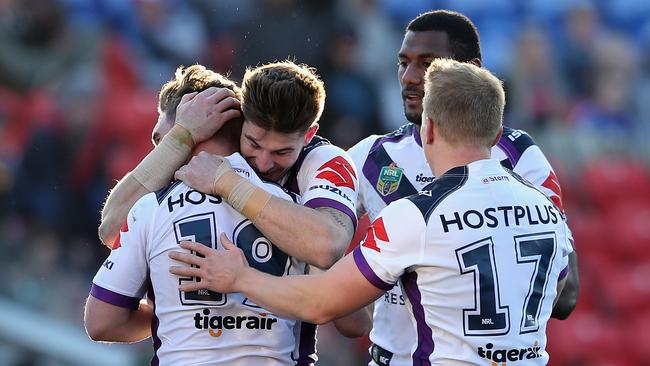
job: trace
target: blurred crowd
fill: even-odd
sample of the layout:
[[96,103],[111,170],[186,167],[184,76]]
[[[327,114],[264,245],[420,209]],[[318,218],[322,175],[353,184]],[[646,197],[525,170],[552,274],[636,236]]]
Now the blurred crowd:
[[[550,342],[565,365],[589,361],[589,355],[576,356],[565,344],[579,342],[584,347],[596,347],[599,360],[617,359],[617,345],[650,343],[650,312],[645,305],[650,298],[650,268],[638,254],[650,250],[650,142],[650,1],[638,0],[337,0],[247,0],[231,1],[191,0],[0,0],[0,275],[0,295],[59,318],[81,325],[82,306],[95,271],[107,253],[96,236],[99,214],[106,192],[151,149],[150,134],[157,117],[157,92],[178,66],[200,63],[239,81],[247,66],[289,58],[316,68],[326,84],[327,99],[319,133],[345,149],[369,134],[385,133],[405,123],[396,72],[397,55],[406,23],[421,12],[436,8],[456,9],[474,20],[481,36],[484,64],[504,81],[507,93],[506,126],[528,130],[552,162],[564,187],[570,223],[574,227],[582,270],[583,288],[575,320],[556,325],[559,342]],[[321,352],[329,364],[345,364],[366,351],[360,346],[349,351]],[[630,364],[648,364],[650,355],[633,349]],[[338,342],[325,330],[322,342]],[[639,278],[618,274],[632,270]],[[605,337],[610,348],[598,346]],[[625,338],[629,333],[644,338]],[[591,330],[586,338],[582,326]]]

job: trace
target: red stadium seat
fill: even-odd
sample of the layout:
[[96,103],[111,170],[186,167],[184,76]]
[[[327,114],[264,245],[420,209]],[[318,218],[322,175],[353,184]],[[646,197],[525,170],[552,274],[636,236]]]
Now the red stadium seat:
[[580,258],[611,252],[611,240],[610,238],[611,232],[604,223],[605,218],[601,215],[595,213],[583,211],[572,211],[567,213],[568,219],[568,223],[571,229],[574,238],[577,251]]
[[644,257],[650,261],[650,201],[634,200],[620,202],[612,207],[607,214],[607,228],[612,232],[610,247],[612,253],[616,254],[622,259],[629,260]]
[[604,255],[594,255],[583,257],[578,251],[578,258],[580,282],[579,293],[575,312],[596,311],[607,312],[612,311],[613,305],[608,297],[604,296],[605,290],[601,284],[602,277],[611,272],[615,265],[610,258]]
[[604,360],[622,361],[611,365],[628,365],[621,355],[621,329],[616,323],[608,320],[596,313],[589,312],[573,313],[568,320],[560,321],[554,319],[549,322],[547,330],[548,340],[548,349],[550,356],[550,365],[605,365]]
[[582,183],[585,191],[593,201],[597,208],[603,210],[607,210],[614,204],[621,201],[636,200],[650,202],[650,171],[644,164],[630,160],[621,159],[617,160],[600,158],[585,164],[582,176]]
[[635,365],[650,365],[650,342],[650,309],[646,309],[644,312],[640,313],[635,317],[626,323],[624,327],[625,331],[624,332],[623,344],[624,344],[623,352],[631,357]]
[[139,162],[153,147],[151,140],[151,132],[157,120],[156,96],[145,91],[136,91],[113,96],[102,105],[103,112],[100,118],[110,139],[107,157],[107,172],[110,179],[118,179],[128,172],[136,167]]
[[102,58],[104,89],[108,92],[113,92],[118,94],[124,91],[132,91],[140,88],[140,83],[133,65],[135,64],[131,59],[127,45],[120,39],[112,37],[105,42],[103,49],[103,60]]
[[637,314],[647,309],[650,302],[650,268],[650,263],[639,262],[641,263],[619,263],[613,267],[602,267],[607,268],[600,276],[600,284],[603,288],[604,292],[603,296],[607,298],[612,305],[616,313],[617,318],[624,320],[632,318]]

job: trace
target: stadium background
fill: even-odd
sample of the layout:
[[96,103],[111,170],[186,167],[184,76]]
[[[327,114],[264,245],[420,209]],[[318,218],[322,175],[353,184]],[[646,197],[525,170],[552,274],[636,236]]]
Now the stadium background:
[[[551,321],[548,334],[552,365],[650,365],[650,228],[650,2],[643,0],[491,0],[341,0],[335,1],[261,0],[221,1],[199,0],[0,0],[0,279],[0,363],[4,365],[146,365],[151,353],[149,340],[136,345],[95,345],[86,339],[82,326],[82,308],[92,277],[109,250],[100,245],[96,233],[101,205],[108,189],[151,149],[150,132],[156,120],[156,93],[178,65],[201,63],[240,80],[245,66],[290,57],[316,67],[325,82],[328,96],[320,134],[347,148],[368,134],[388,132],[404,122],[396,72],[396,57],[405,24],[420,12],[435,8],[457,9],[472,18],[480,31],[485,65],[504,80],[508,93],[506,124],[529,131],[550,159],[563,186],[567,210],[580,253],[581,289],[578,307],[568,322]],[[364,341],[350,341],[337,336],[331,327],[323,327],[319,336],[320,365],[350,365],[366,359]]]

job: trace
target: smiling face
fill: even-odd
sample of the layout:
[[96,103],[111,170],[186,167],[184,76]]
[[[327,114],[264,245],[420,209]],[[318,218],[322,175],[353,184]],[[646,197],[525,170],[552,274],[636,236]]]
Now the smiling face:
[[407,31],[404,37],[398,56],[398,78],[400,83],[405,115],[408,121],[420,125],[422,112],[422,99],[424,95],[424,76],[428,67],[435,58],[454,58],[450,49],[448,37],[446,33],[441,31]]
[[242,155],[259,176],[263,179],[277,182],[281,180],[295,163],[303,148],[309,141],[312,135],[312,128],[306,132],[282,133],[262,128],[249,121],[245,121],[242,127],[242,131],[240,141],[240,150]]

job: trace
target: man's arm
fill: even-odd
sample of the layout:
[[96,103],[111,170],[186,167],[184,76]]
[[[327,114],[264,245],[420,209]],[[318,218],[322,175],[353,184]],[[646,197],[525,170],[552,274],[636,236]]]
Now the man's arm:
[[[384,291],[371,284],[360,271],[354,261],[352,255],[347,256],[337,263],[329,270],[321,274],[278,277],[263,273],[249,267],[242,251],[233,245],[222,233],[221,240],[226,251],[217,251],[195,242],[182,242],[180,247],[198,252],[203,258],[193,254],[177,252],[170,253],[170,258],[194,265],[198,267],[171,267],[170,272],[180,276],[197,276],[203,280],[200,282],[179,286],[180,291],[192,291],[200,289],[209,289],[221,292],[241,292],[257,304],[281,317],[299,319],[318,324],[324,324],[359,309],[377,299]],[[207,261],[218,264],[218,270],[212,265],[206,265]]]
[[151,241],[149,235],[152,223],[158,204],[155,194],[147,194],[135,203],[127,216],[124,229],[120,233],[120,246],[116,250],[112,250],[97,272],[93,279],[89,297],[86,303],[84,320],[87,332],[91,339],[98,341],[117,342],[135,342],[150,336],[150,328],[153,314],[152,306],[142,300],[146,292],[149,275],[148,243]]
[[115,246],[121,226],[126,219],[128,212],[138,200],[146,194],[151,192],[128,173],[125,177],[121,179],[115,187],[109,194],[101,213],[101,221],[98,232],[101,242],[112,249],[116,249]]
[[227,161],[221,157],[202,152],[192,158],[190,162],[177,171],[175,177],[201,192],[220,195],[238,211],[251,220],[264,235],[284,252],[311,265],[324,269],[331,267],[343,254],[354,233],[354,224],[350,216],[340,210],[329,207],[310,208],[271,195],[234,172]]
[[153,307],[142,300],[137,310],[121,307],[107,303],[90,295],[85,306],[84,323],[86,331],[90,338],[95,341],[114,342],[123,342],[128,343],[140,341],[151,336],[151,323],[153,315]]
[[119,230],[133,204],[141,197],[148,193],[162,188],[172,180],[175,171],[186,162],[191,152],[193,145],[210,137],[219,130],[224,123],[240,116],[239,103],[230,89],[212,87],[200,93],[192,93],[184,95],[177,109],[175,125],[133,171],[127,174],[110,193],[102,210],[99,232],[100,240],[107,246],[113,249],[115,240],[119,234]]
[[354,225],[349,216],[334,208],[324,207],[313,209],[273,196],[255,221],[255,226],[272,242],[289,255],[322,269],[329,268],[342,257],[354,233]]
[[579,289],[579,280],[577,260],[576,252],[575,251],[569,254],[569,272],[564,280],[562,291],[558,293],[552,312],[551,317],[563,320],[567,319],[576,306]]
[[[373,322],[373,308],[371,304],[356,311],[350,314],[333,320],[332,322],[339,333],[344,336],[350,338],[355,338],[367,335],[371,331]],[[319,274],[324,272],[321,270],[312,268],[308,274]]]
[[372,329],[373,323],[373,305],[371,302],[370,304],[348,315],[333,320],[333,323],[338,332],[345,337],[350,338],[355,338],[362,337],[369,334]]

